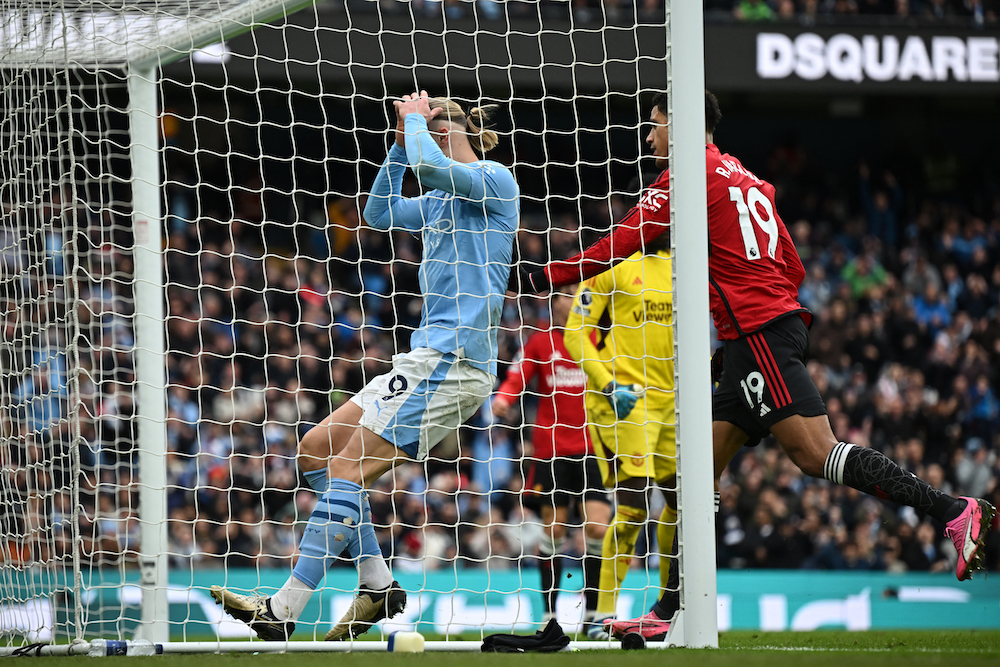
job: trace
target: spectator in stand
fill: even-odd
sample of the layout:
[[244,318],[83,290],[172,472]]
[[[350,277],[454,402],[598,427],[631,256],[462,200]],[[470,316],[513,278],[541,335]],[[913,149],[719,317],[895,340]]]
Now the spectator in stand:
[[915,321],[927,335],[933,339],[939,331],[951,325],[952,317],[946,298],[932,282],[926,286],[922,295],[915,297],[913,301]]
[[810,335],[811,349],[809,353],[823,365],[834,370],[841,370],[847,367],[843,356],[848,334],[848,306],[845,301],[838,299],[831,302],[828,309],[820,311],[821,316],[813,328]]
[[[957,306],[958,299],[965,290],[965,285],[959,272],[957,266],[953,263],[949,262],[943,266],[941,271],[942,281],[941,291],[945,294],[947,301],[947,305],[949,312],[954,312]],[[924,291],[911,290],[911,294],[915,296],[924,294]]]
[[932,524],[926,521],[919,524],[912,539],[907,539],[903,548],[903,559],[910,570],[921,571],[942,572],[949,569],[948,561],[935,541],[935,530]]
[[877,379],[879,372],[888,359],[888,351],[889,347],[882,327],[876,328],[873,324],[873,316],[866,313],[861,313],[856,318],[853,329],[849,332],[844,351],[849,355],[852,365],[859,365],[864,370],[868,383],[873,382]]
[[820,262],[814,262],[810,267],[806,277],[799,289],[799,300],[812,312],[822,312],[830,302],[833,292],[831,282],[827,279],[826,270]]
[[735,5],[733,11],[735,17],[738,21],[745,22],[752,22],[773,21],[777,18],[774,9],[770,6],[766,0],[738,0]]
[[1000,405],[992,388],[988,377],[984,374],[978,376],[970,386],[969,395],[970,408],[966,417],[967,433],[977,436],[986,442],[992,443],[1000,425]]
[[991,294],[985,278],[977,273],[970,273],[966,280],[966,288],[956,299],[954,305],[955,309],[966,313],[974,320],[981,320],[989,316],[997,306],[997,299],[995,294]]
[[[886,252],[894,253],[899,243],[898,217],[903,203],[903,193],[892,171],[886,170],[883,177],[885,189],[872,190],[870,170],[866,163],[862,163],[859,169],[860,177],[860,194],[867,225],[867,234],[881,240]],[[873,0],[877,3],[882,0]]]
[[872,296],[873,290],[885,285],[888,279],[887,272],[878,260],[869,252],[859,254],[849,261],[841,273],[841,277],[850,289],[850,295],[854,300]]
[[978,437],[971,437],[963,448],[956,449],[954,463],[955,482],[961,491],[975,490],[985,494],[993,491],[996,485],[996,481],[993,471],[997,459],[996,454],[987,448],[983,439]]
[[910,258],[907,262],[902,277],[902,287],[911,294],[923,294],[928,284],[935,284],[940,291],[942,284],[942,279],[940,271],[928,261],[926,252],[919,250],[913,250],[906,253]]

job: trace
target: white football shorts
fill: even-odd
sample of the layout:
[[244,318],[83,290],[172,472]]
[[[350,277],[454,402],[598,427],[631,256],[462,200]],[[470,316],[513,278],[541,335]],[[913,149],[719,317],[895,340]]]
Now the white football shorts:
[[425,459],[434,446],[472,416],[491,395],[495,379],[490,373],[475,367],[452,353],[444,353],[428,348],[418,348],[408,353],[393,355],[392,370],[371,380],[352,401],[364,410],[359,424],[390,442],[418,461]]

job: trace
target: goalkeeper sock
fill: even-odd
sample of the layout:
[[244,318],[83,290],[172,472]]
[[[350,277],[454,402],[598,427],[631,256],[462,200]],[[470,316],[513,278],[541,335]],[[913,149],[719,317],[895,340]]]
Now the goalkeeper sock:
[[322,496],[329,488],[328,468],[324,467],[319,469],[310,471],[304,471],[303,476],[309,485],[318,495]]
[[946,522],[958,516],[964,508],[964,504],[934,488],[913,474],[904,470],[881,452],[841,441],[830,453],[824,465],[823,477],[838,484],[843,484],[883,499],[887,499],[898,504],[910,506],[942,522]]
[[270,599],[270,610],[279,621],[296,621],[301,615],[315,589],[293,575],[286,582]]
[[549,538],[543,538],[539,546],[539,566],[544,606],[545,613],[552,613],[556,611],[556,604],[562,572],[562,559],[560,554],[565,543],[565,538]]
[[317,503],[306,527],[300,546],[300,556],[293,570],[294,577],[308,585],[315,591],[332,562],[343,552],[355,535],[360,521],[362,487],[355,483],[341,479],[332,479],[328,490]]
[[673,549],[677,518],[677,511],[665,504],[657,524],[657,539],[659,551],[660,590],[667,590],[673,564],[673,560],[670,556],[674,553]]
[[597,608],[598,593],[602,563],[603,538],[588,538],[585,543],[585,554],[583,563],[584,577],[584,587],[585,609],[589,612],[594,612]]
[[647,516],[647,511],[643,508],[638,508],[619,505],[611,524],[604,538],[597,609],[597,613],[608,615],[615,613],[617,593],[627,573],[634,551],[638,536]]

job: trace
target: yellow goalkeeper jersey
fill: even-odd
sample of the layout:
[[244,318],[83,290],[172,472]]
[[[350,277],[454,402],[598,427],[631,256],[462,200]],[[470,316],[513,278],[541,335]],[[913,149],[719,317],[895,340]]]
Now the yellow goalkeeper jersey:
[[670,254],[664,250],[654,254],[636,253],[606,272],[584,282],[578,290],[565,328],[565,343],[570,355],[581,364],[588,377],[587,410],[610,411],[611,407],[601,391],[612,380],[627,384],[638,384],[646,389],[647,409],[673,409],[674,395],[674,345],[672,321],[672,271]]

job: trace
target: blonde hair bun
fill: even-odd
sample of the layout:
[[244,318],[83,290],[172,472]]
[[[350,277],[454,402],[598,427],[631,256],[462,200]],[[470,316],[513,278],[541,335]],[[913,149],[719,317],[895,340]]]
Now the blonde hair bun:
[[467,116],[459,104],[451,99],[443,98],[432,98],[429,102],[432,109],[439,108],[444,110],[435,120],[446,120],[467,128],[470,143],[477,152],[484,154],[496,147],[499,142],[499,136],[495,131],[485,128],[492,114],[500,105],[494,104],[472,108]]

